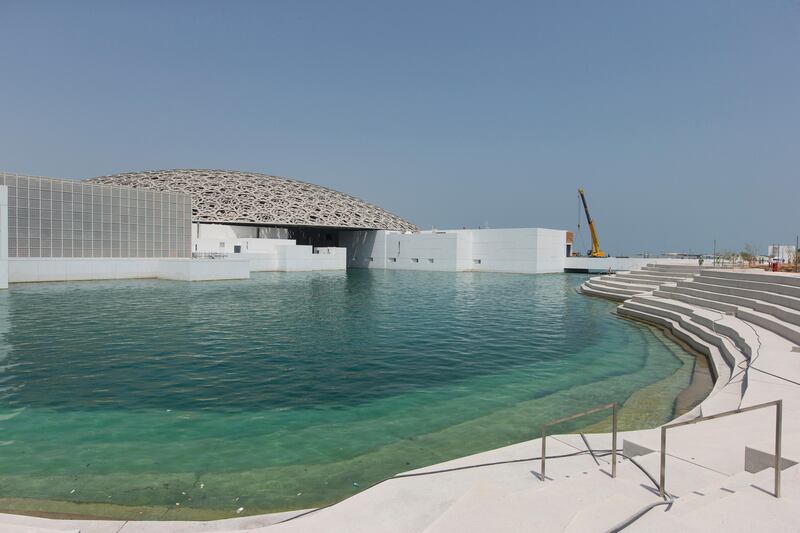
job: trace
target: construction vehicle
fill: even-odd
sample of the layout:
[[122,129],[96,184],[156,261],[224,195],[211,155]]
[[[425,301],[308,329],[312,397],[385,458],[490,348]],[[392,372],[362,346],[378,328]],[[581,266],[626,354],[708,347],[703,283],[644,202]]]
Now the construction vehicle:
[[588,253],[592,257],[605,257],[605,253],[601,250],[593,220],[590,215],[583,188],[579,188],[578,190],[584,209],[591,235],[592,244],[591,249]]

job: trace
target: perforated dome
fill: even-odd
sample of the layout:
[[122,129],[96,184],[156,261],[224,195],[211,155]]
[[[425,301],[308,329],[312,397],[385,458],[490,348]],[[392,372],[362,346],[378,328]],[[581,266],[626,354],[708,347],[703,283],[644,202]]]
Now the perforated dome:
[[187,169],[176,169],[127,173],[91,178],[86,181],[129,187],[189,194],[192,200],[192,217],[194,222],[307,226],[414,231],[419,230],[416,226],[378,207],[353,197],[331,189],[287,178],[255,173],[221,170]]

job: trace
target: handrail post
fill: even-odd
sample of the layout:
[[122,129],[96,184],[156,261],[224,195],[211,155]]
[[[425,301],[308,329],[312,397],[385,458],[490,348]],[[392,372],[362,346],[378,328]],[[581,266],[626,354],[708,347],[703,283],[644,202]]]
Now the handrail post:
[[614,402],[612,410],[612,478],[616,478],[617,470],[617,429],[618,413],[617,404]]
[[775,472],[774,481],[775,485],[774,490],[776,499],[781,497],[781,451],[782,429],[782,398],[776,402],[776,423],[775,446]]
[[546,424],[542,427],[542,431],[541,462],[541,481],[544,482],[545,480],[545,472],[546,450]]
[[774,484],[774,496],[780,499],[781,489],[781,471],[782,417],[782,398],[768,402],[739,408],[706,416],[702,416],[685,421],[668,424],[661,426],[660,474],[659,487],[659,494],[663,499],[666,495],[665,486],[666,450],[666,430],[697,423],[775,406],[776,410],[775,429]]
[[606,404],[566,417],[552,420],[542,425],[541,448],[541,480],[543,483],[546,479],[546,446],[547,428],[552,425],[576,419],[586,415],[595,413],[603,410],[612,409],[612,477],[616,478],[617,436],[617,403]]
[[665,478],[666,456],[666,427],[662,426],[661,429],[660,471],[659,492],[660,497],[664,498],[665,494]]

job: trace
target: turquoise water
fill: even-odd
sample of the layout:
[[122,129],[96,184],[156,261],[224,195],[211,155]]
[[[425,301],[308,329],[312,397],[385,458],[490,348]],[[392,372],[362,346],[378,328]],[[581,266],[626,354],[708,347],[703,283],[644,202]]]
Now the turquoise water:
[[53,511],[134,518],[209,517],[282,510],[315,506],[347,496],[383,477],[421,466],[535,437],[544,421],[606,402],[628,400],[634,392],[676,375],[659,393],[659,407],[637,415],[639,424],[659,424],[669,417],[675,397],[688,382],[686,355],[653,330],[615,317],[612,303],[579,295],[573,290],[586,276],[565,274],[536,276],[466,273],[351,271],[328,273],[261,273],[246,281],[187,283],[152,280],[16,285],[0,296],[0,508]]

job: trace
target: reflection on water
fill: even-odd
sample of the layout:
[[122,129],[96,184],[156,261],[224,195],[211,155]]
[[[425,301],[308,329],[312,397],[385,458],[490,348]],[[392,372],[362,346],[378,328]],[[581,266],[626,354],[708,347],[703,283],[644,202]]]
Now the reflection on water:
[[[17,285],[0,296],[0,498],[21,497],[53,501],[147,506],[130,515],[158,517],[174,505],[229,514],[244,502],[249,512],[314,506],[352,493],[355,486],[414,467],[533,437],[542,421],[601,402],[624,401],[631,393],[674,373],[682,364],[673,347],[648,330],[614,318],[612,303],[575,294],[582,275],[507,275],[472,273],[353,271],[329,273],[262,273],[247,281],[195,283],[136,281]],[[670,402],[687,380],[676,380],[653,424],[668,416]],[[93,512],[125,516],[127,511],[97,509]],[[26,503],[29,507],[54,508],[51,503]]]

